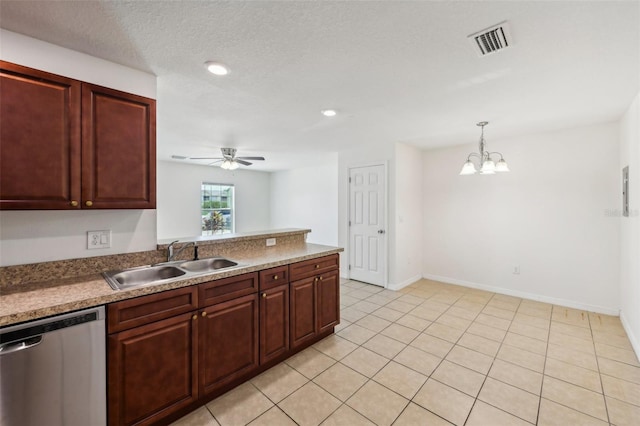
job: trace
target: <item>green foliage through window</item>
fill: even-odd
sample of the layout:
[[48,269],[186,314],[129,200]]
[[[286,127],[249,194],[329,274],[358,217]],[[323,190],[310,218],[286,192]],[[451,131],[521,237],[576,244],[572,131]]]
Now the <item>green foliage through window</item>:
[[234,189],[233,185],[218,184],[212,183],[202,183],[201,190],[201,223],[202,235],[210,235],[228,233],[233,233],[235,228],[234,213]]

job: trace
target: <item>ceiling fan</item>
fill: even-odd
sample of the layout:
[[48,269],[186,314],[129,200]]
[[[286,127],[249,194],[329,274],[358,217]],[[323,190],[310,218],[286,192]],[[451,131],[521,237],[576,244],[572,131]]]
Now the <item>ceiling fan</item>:
[[252,163],[246,160],[259,161],[263,161],[266,159],[260,156],[248,157],[236,157],[237,148],[221,148],[222,157],[189,157],[173,156],[174,158],[198,160],[215,160],[211,164],[221,162],[220,167],[227,170],[234,170],[238,168],[240,164],[247,166],[253,165]]

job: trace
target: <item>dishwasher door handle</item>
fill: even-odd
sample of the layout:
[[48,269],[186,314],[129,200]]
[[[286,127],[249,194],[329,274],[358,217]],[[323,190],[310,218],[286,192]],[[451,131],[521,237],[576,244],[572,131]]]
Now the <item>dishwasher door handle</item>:
[[11,342],[0,345],[0,356],[5,355],[23,350],[25,350],[38,345],[42,342],[43,338],[43,334],[38,336],[30,337],[26,339],[19,341],[15,342]]

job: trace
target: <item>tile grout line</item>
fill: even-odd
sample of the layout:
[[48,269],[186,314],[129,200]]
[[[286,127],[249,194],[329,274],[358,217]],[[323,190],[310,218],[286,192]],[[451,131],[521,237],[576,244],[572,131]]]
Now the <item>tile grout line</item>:
[[550,313],[549,322],[549,328],[547,331],[547,340],[546,344],[544,361],[542,375],[542,379],[540,385],[540,395],[537,413],[536,416],[536,424],[538,424],[540,419],[540,411],[542,402],[542,398],[545,379],[545,374],[548,357],[549,346],[550,342],[551,328],[551,323],[553,319],[553,310],[554,308],[552,304],[552,308]]
[[594,348],[594,356],[596,361],[596,365],[598,369],[598,377],[600,384],[602,392],[602,396],[605,408],[605,412],[607,416],[607,422],[611,425],[611,419],[609,414],[609,410],[606,397],[605,392],[604,386],[602,378],[602,374],[600,370],[598,357],[593,334],[593,330],[591,324],[591,318],[587,313],[587,319],[589,326],[589,330],[591,335],[593,348]]

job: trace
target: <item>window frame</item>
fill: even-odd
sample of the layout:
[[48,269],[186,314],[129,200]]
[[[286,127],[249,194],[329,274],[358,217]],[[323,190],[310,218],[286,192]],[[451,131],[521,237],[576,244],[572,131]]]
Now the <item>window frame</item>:
[[[200,195],[200,207],[201,229],[201,236],[211,236],[229,234],[235,233],[236,226],[235,205],[235,200],[236,196],[235,191],[235,185],[231,183],[224,183],[203,181],[201,182]],[[224,224],[223,229],[216,231],[204,229],[204,220],[203,211],[213,212],[214,211],[221,211],[224,210],[230,210],[230,226],[228,230]],[[218,193],[220,198],[224,187],[227,189],[231,188],[231,201],[227,203],[227,207],[209,208],[205,208],[203,207],[205,200],[205,191],[207,186],[212,187],[219,187]],[[215,200],[207,200],[211,202]]]

